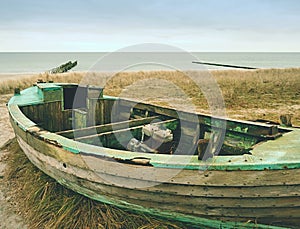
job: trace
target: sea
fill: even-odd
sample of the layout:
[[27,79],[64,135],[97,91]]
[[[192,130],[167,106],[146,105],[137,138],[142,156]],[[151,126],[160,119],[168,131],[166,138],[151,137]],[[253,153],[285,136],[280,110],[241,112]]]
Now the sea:
[[[221,64],[260,68],[300,68],[300,52],[203,52],[181,53],[174,52],[164,53],[142,52],[120,53],[92,52],[6,52],[0,52],[0,74],[16,74],[39,73],[46,72],[69,61],[77,61],[78,65],[72,71],[96,71],[119,70],[152,70],[181,69],[198,69],[200,65],[191,62],[198,61]],[[215,67],[208,65],[202,65],[201,68],[214,69],[229,69],[222,67]]]

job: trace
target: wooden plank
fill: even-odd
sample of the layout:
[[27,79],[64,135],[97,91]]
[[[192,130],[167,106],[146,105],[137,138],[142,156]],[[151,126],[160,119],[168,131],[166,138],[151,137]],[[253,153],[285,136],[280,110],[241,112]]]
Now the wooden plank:
[[257,187],[251,186],[242,187],[214,186],[182,185],[165,183],[161,183],[161,184],[151,187],[144,188],[143,190],[155,193],[160,193],[162,192],[179,195],[188,195],[198,197],[223,198],[261,198],[259,197],[270,198],[293,197],[300,196],[300,185],[287,185],[261,186]]
[[100,183],[93,182],[83,179],[86,183],[89,188],[92,189],[104,192],[107,195],[112,195],[117,196],[121,199],[127,200],[131,199],[132,201],[139,200],[145,200],[149,199],[153,202],[161,203],[163,205],[171,205],[177,203],[183,206],[185,205],[194,208],[203,208],[208,206],[212,208],[238,208],[243,209],[253,208],[278,208],[300,208],[300,197],[296,197],[268,198],[261,197],[247,198],[242,197],[234,198],[226,198],[222,197],[218,198],[204,197],[198,197],[190,195],[187,193],[184,195],[171,194],[163,191],[160,193],[155,193],[146,191],[142,191],[139,189],[135,189],[125,188],[109,185],[104,185]]
[[96,125],[95,115],[96,109],[96,104],[97,100],[93,99],[89,99],[88,97],[87,102],[87,126],[92,126]]
[[34,112],[35,114],[34,110],[34,106],[29,106],[29,118],[30,116],[32,120],[33,118],[34,123],[36,120],[34,118]]
[[29,106],[24,106],[20,107],[20,109],[25,116],[29,117]]
[[85,110],[77,109],[73,109],[73,124],[76,129],[79,128],[85,128],[87,125],[87,112]]
[[250,208],[234,207],[236,208],[228,208],[223,206],[217,207],[212,207],[204,205],[205,206],[198,205],[198,207],[191,205],[184,205],[176,201],[176,198],[172,204],[164,204],[160,202],[157,202],[149,198],[152,201],[145,201],[145,199],[133,199],[129,195],[127,201],[133,204],[139,205],[147,208],[158,209],[165,211],[170,211],[170,208],[174,212],[195,216],[201,217],[205,217],[209,216],[215,218],[224,216],[234,218],[238,217],[239,218],[254,218],[252,219],[261,218],[273,218],[280,217],[288,219],[291,218],[299,218],[300,212],[300,207],[284,207],[280,208],[272,207]]
[[42,125],[44,121],[43,110],[43,105],[39,104],[35,105],[24,106],[20,107],[21,110],[23,114],[29,118],[31,120],[36,123],[40,125]]
[[[47,129],[45,130],[50,130],[52,129],[52,125],[50,124],[52,124],[52,120],[48,118],[46,119],[45,120],[43,128]],[[49,115],[49,113],[50,115],[52,111],[51,110],[48,103],[44,103],[44,109],[45,113]]]
[[32,112],[31,116],[36,124],[37,122],[38,124],[38,118],[39,120],[38,113],[38,106],[32,106]]
[[[55,101],[57,102],[53,102],[49,103],[49,107],[51,107],[51,111],[49,119],[51,119],[52,124],[52,128],[51,130],[52,132],[59,131],[62,129],[61,121],[62,119],[62,111],[61,102],[59,101]],[[45,113],[48,115],[50,114]]]
[[44,113],[44,108],[43,104],[39,104],[37,105],[38,119],[36,123],[39,124],[44,123],[45,119],[44,121],[44,115],[45,111]]
[[[197,209],[208,210],[219,209],[219,211],[226,211],[229,207],[229,211],[239,213],[240,210],[245,212],[249,211],[251,213],[257,209],[260,213],[266,211],[263,213],[267,215],[268,209],[274,210],[274,205],[278,204],[275,199],[269,198],[266,199],[262,198],[258,198],[252,202],[252,199],[233,199],[233,203],[231,203],[232,199],[212,199],[208,198],[198,199],[191,196],[182,197],[178,197],[175,195],[166,195],[162,192],[159,194],[153,194],[146,192],[142,192],[138,189],[126,189],[118,187],[112,185],[104,186],[100,183],[95,183],[84,179],[80,179],[79,181],[82,186],[88,187],[89,190],[92,190],[96,193],[101,193],[101,195],[110,196],[122,200],[136,203],[143,200],[143,203],[139,204],[143,206],[148,206],[148,201],[156,204],[156,209],[161,209],[160,205],[168,206],[170,209],[174,210],[173,205],[177,204],[181,207],[184,212],[186,212],[190,209]],[[277,215],[275,216],[283,216],[280,214],[280,209],[285,208],[285,210],[289,209],[293,210],[299,207],[291,204],[293,198],[288,200],[288,201],[284,198],[278,201],[282,202],[282,206],[276,211]],[[254,202],[257,201],[263,201],[267,201],[265,206],[264,203]],[[231,217],[235,217],[232,214]],[[255,217],[253,215],[249,217]],[[295,215],[294,217],[299,217]],[[194,215],[193,213],[190,215]]]
[[90,139],[101,137],[107,135],[109,135],[117,133],[119,134],[120,133],[126,134],[123,132],[128,132],[129,134],[131,130],[133,130],[138,129],[144,127],[142,126],[136,126],[134,127],[123,129],[115,130],[113,131],[109,131],[97,134],[85,136],[79,137],[76,136],[76,141],[80,141]]
[[99,124],[101,125],[105,124],[105,111],[104,102],[103,100],[99,100],[98,104],[97,102],[97,106],[98,110],[97,108],[95,115],[95,120],[96,120],[95,124]]
[[[132,130],[139,129],[143,127],[145,123],[146,122],[142,122],[142,125],[137,125],[138,122],[137,122],[133,124],[132,123],[133,127],[126,128],[125,129],[123,124],[121,125],[120,126],[118,122],[116,126],[121,128],[111,128],[113,129],[107,128],[106,131],[103,131],[98,134],[87,135],[87,134],[80,136],[82,137],[77,137],[77,134],[75,139],[79,141],[85,139],[90,139],[99,137],[112,134],[119,133],[129,132]],[[176,119],[172,119],[170,120],[169,120],[157,122],[155,123],[159,125],[168,123],[176,121]],[[109,126],[114,126],[114,124],[109,124]],[[130,121],[135,121],[133,120],[132,120]]]
[[42,123],[42,127],[45,129],[52,131],[58,131],[62,129],[63,127],[63,116],[62,112],[61,101],[55,101],[57,102],[52,102],[36,105],[38,106],[28,106],[33,110],[29,111],[32,113],[30,117],[31,120],[38,124]]
[[96,133],[100,133],[109,131],[121,129],[125,128],[138,126],[151,123],[152,121],[159,118],[159,116],[152,116],[154,117],[150,117],[139,119],[129,120],[116,123],[105,124],[101,125],[93,126],[85,128],[80,129],[70,130],[57,132],[55,133],[69,138],[74,136],[78,137],[82,137],[87,135],[91,135]]
[[89,123],[90,127],[92,125],[99,125],[106,124],[111,122],[111,117],[112,113],[111,112],[112,108],[114,105],[115,100],[109,100],[100,98],[94,99],[96,98],[89,98],[88,101]]
[[[82,151],[81,156],[89,165],[93,166],[94,170],[104,174],[106,177],[111,176],[109,180],[113,180],[116,175],[119,179],[124,178],[124,182],[129,179],[153,182],[173,184],[176,185],[185,185],[209,187],[241,187],[239,188],[248,187],[259,187],[284,185],[300,185],[300,180],[297,178],[300,177],[300,169],[283,170],[243,171],[206,171],[184,170],[150,167],[129,165],[122,163],[116,164],[116,161],[106,161],[100,157],[98,158],[94,155],[87,154]],[[176,157],[175,155],[171,157]],[[151,159],[150,164],[151,166]]]
[[55,116],[56,118],[56,126],[54,131],[61,131],[62,129],[62,117],[63,119],[62,112],[62,102],[60,101],[54,103],[56,104],[54,105],[56,110]]
[[62,113],[62,130],[68,130],[72,128],[72,110],[63,110]]

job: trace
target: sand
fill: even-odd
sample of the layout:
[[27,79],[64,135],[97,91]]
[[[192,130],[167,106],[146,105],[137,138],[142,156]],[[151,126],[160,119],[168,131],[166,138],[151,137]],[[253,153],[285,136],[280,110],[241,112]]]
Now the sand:
[[[9,229],[13,228],[16,229],[20,228],[24,229],[26,226],[22,217],[18,215],[18,210],[10,201],[11,197],[8,194],[7,187],[3,181],[4,175],[3,173],[6,166],[6,158],[10,151],[5,150],[0,150],[0,229]],[[11,95],[0,95],[0,148],[8,141],[13,138],[14,138],[14,134],[12,129],[9,123],[9,118],[8,113],[6,108],[6,104]]]

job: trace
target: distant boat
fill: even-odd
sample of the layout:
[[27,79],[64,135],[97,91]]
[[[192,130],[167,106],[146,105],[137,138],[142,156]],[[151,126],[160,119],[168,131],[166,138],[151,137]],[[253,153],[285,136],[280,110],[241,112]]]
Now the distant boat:
[[[279,228],[278,225],[296,227],[300,225],[300,130],[293,128],[283,128],[277,125],[218,118],[213,118],[207,115],[186,112],[144,103],[139,103],[125,99],[103,95],[102,88],[59,83],[37,83],[36,85],[17,93],[9,100],[8,109],[12,126],[20,146],[33,164],[63,185],[90,198],[123,208],[183,222],[192,227],[207,228]],[[220,153],[216,155],[218,132],[223,132],[220,123],[226,122],[224,143],[219,147]]]

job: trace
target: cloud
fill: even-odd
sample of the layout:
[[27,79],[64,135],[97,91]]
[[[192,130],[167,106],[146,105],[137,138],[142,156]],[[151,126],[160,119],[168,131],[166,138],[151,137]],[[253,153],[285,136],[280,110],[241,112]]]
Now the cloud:
[[[54,0],[50,1],[12,0],[0,7],[0,32],[6,36],[0,36],[0,50],[43,50],[68,51],[77,50],[79,45],[90,51],[107,51],[102,49],[106,47],[121,47],[128,44],[147,42],[157,42],[170,43],[198,50],[226,50],[249,49],[255,47],[259,49],[271,50],[266,41],[271,39],[274,51],[279,47],[289,47],[282,44],[291,39],[293,46],[300,50],[296,42],[299,37],[298,29],[300,21],[300,2],[292,0],[254,0],[250,1],[242,0],[207,0],[195,1],[189,0],[139,1],[135,0],[121,1],[106,1],[92,0],[82,1],[78,0],[68,1],[62,1]],[[264,49],[260,44],[265,44]]]

